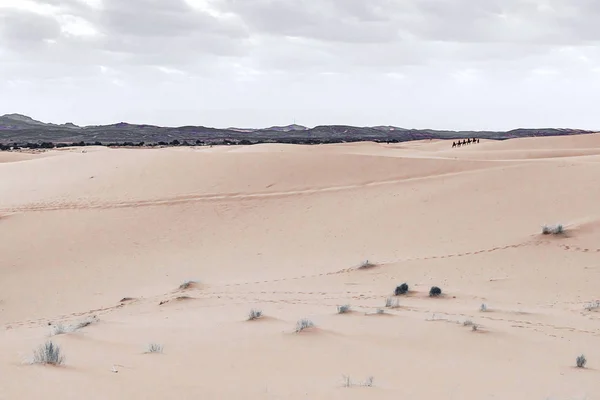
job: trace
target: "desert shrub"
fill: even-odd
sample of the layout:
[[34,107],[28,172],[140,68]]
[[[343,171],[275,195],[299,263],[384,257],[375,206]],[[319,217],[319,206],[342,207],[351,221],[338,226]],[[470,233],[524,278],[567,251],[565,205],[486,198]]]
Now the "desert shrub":
[[351,387],[351,385],[352,385],[350,376],[344,375],[343,376],[343,386],[346,387]]
[[51,334],[52,336],[57,335],[64,334],[70,332],[71,332],[70,327],[61,323],[56,323],[58,324],[53,325]]
[[385,307],[388,308],[395,308],[399,307],[399,302],[397,298],[389,297],[386,299]]
[[386,311],[382,308],[377,308],[376,310],[376,314],[384,314],[385,312]]
[[263,316],[262,310],[254,309],[255,308],[251,309],[249,313],[248,320],[254,320],[259,318]]
[[429,296],[434,297],[440,296],[442,294],[442,290],[438,287],[436,286],[432,286],[429,292]]
[[470,320],[465,320],[463,323],[464,326],[474,326],[474,323]]
[[585,307],[586,310],[589,311],[591,311],[600,308],[600,301],[598,300],[597,300],[594,302],[588,303]]
[[51,341],[49,341],[42,345],[34,352],[33,363],[40,364],[60,365],[64,363],[65,358],[61,351],[60,346],[56,345]]
[[359,269],[368,269],[374,267],[376,264],[373,263],[368,260],[365,260],[360,264]]
[[582,354],[576,358],[576,366],[579,368],[584,368],[587,362],[587,361],[584,355]]
[[72,325],[73,331],[75,331],[84,328],[97,322],[98,320],[96,316],[92,316],[92,317],[87,318],[78,322]]
[[558,234],[563,234],[564,232],[564,228],[562,224],[558,224],[553,226],[545,225],[542,226],[542,232],[544,235],[553,234],[557,235]]
[[351,310],[351,306],[348,304],[343,305],[337,306],[338,315],[339,314],[349,313]]
[[146,353],[162,353],[163,349],[163,347],[161,344],[155,343],[150,343],[147,348]]
[[297,321],[296,330],[296,332],[300,332],[308,328],[314,327],[314,323],[311,320],[307,319],[302,319]]
[[[350,387],[353,385],[350,376],[344,375],[343,376],[343,386],[346,387]],[[374,378],[370,376],[365,380],[366,381],[359,385],[366,387],[372,387]]]
[[487,306],[484,302],[482,305],[481,303],[480,310],[482,312],[486,312],[487,310]]
[[180,290],[184,290],[189,288],[193,286],[193,285],[197,283],[197,281],[191,280],[186,280],[188,281],[184,281],[179,287]]
[[54,325],[52,330],[51,335],[58,335],[62,334],[71,333],[88,326],[98,321],[96,315],[91,317],[87,318],[69,325],[65,325],[61,323],[58,323]]
[[399,295],[403,295],[407,293],[409,289],[407,283],[403,283],[395,288],[394,295],[398,296]]
[[[343,380],[343,387],[349,387],[353,386],[352,380],[351,380],[350,376],[344,375],[342,376]],[[374,378],[370,375],[364,382],[360,384],[361,386],[368,387],[372,387]]]

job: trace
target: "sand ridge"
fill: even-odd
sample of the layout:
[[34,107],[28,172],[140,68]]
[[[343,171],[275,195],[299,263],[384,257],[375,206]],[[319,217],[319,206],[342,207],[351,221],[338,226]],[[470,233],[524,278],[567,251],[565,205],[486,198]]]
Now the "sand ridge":
[[[0,398],[128,398],[371,399],[399,397],[430,398],[594,399],[598,392],[600,308],[595,308],[600,255],[600,192],[599,135],[491,141],[451,150],[451,141],[424,141],[395,144],[358,143],[315,146],[272,145],[150,149],[96,149],[88,152],[52,151],[21,159],[7,152],[0,167],[0,322],[5,332],[0,343]],[[70,327],[94,315],[93,323],[76,331],[50,337],[67,355],[64,367],[31,366],[23,363],[60,322]],[[403,281],[411,285],[409,294],[397,297],[398,307],[385,308],[386,300]],[[564,223],[565,235],[541,235],[541,224]],[[296,334],[296,322],[307,317],[316,326]],[[144,353],[153,341],[165,346],[161,354]],[[251,307],[264,311],[263,317],[246,322]],[[585,353],[588,368],[574,368],[576,356]],[[442,297],[428,297],[433,285],[443,288]],[[337,306],[350,304],[352,312],[337,315]],[[359,268],[366,259],[375,265],[370,269]],[[344,387],[343,374],[350,377],[351,387]]]

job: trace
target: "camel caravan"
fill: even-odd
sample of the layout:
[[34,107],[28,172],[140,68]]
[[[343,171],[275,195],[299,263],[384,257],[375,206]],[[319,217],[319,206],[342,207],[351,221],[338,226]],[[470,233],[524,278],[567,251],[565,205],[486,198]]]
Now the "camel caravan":
[[464,146],[474,143],[479,143],[479,139],[474,138],[470,138],[466,140],[464,138],[462,141],[458,140],[457,142],[453,142],[452,148]]

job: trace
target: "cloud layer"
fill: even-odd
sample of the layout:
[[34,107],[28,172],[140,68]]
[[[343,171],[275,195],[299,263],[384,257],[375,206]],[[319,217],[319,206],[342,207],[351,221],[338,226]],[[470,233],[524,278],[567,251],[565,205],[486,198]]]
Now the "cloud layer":
[[109,123],[121,120],[172,125],[258,126],[296,122],[309,125],[332,123],[364,125],[391,124],[408,127],[507,129],[520,126],[563,126],[600,129],[600,122],[592,111],[600,84],[600,31],[596,27],[600,14],[600,2],[587,0],[124,0],[0,0],[0,75],[5,78],[0,83],[0,112],[21,112],[52,122]]

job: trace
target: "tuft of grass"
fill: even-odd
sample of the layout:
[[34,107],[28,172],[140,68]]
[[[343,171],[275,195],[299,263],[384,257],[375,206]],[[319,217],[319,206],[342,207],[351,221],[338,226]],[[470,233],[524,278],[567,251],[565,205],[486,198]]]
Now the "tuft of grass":
[[352,385],[350,376],[344,375],[342,376],[343,380],[343,386],[346,387],[351,387],[351,385]]
[[252,308],[254,309],[251,309],[248,316],[248,320],[253,320],[261,318],[263,314],[262,310],[256,309]]
[[588,303],[585,307],[586,310],[588,311],[592,311],[596,309],[600,308],[600,300],[596,300],[595,302]]
[[432,297],[436,297],[441,295],[442,294],[442,290],[438,287],[436,286],[432,286],[429,292],[429,296]]
[[71,332],[70,327],[61,323],[58,323],[52,326],[51,336],[63,334]]
[[487,306],[484,302],[482,305],[481,303],[480,310],[482,312],[486,312],[487,310]]
[[311,320],[307,319],[301,319],[297,321],[296,330],[294,331],[298,333],[308,328],[314,327],[315,326],[313,322]]
[[86,327],[98,321],[98,319],[95,315],[91,317],[87,318],[70,325],[65,325],[61,323],[55,324],[52,329],[51,336],[69,333],[71,333]]
[[477,331],[479,327],[477,324],[473,324],[472,327],[472,331]]
[[384,314],[385,312],[386,311],[382,308],[377,308],[376,310],[376,314]]
[[180,290],[185,290],[191,287],[198,282],[194,280],[186,280],[188,281],[184,281],[179,287]]
[[343,305],[337,306],[337,310],[338,314],[342,314],[349,313],[351,310],[351,306],[348,304]]
[[587,362],[587,361],[584,355],[582,354],[576,358],[576,366],[579,368],[584,368]]
[[463,323],[464,326],[473,326],[475,325],[472,321],[468,319],[467,321],[466,319]]
[[38,364],[61,365],[65,362],[65,358],[59,346],[54,344],[51,340],[42,345],[34,351],[33,363]]
[[376,264],[369,261],[370,260],[365,260],[360,264],[359,269],[368,269],[376,266]]
[[98,321],[98,319],[95,315],[91,317],[87,318],[78,322],[73,325],[72,326],[74,330],[78,330],[86,327],[89,326]]
[[[350,376],[344,375],[342,376],[343,380],[343,386],[346,387],[350,387],[353,385]],[[365,380],[366,381],[360,384],[360,385],[366,387],[372,387],[374,378],[370,376]]]
[[542,228],[542,234],[546,235],[551,234],[556,234],[554,235],[563,234],[564,232],[564,228],[562,224],[558,224],[551,226],[547,225],[543,225]]
[[163,347],[161,344],[155,343],[150,343],[147,348],[146,352],[144,353],[162,353],[163,349]]
[[399,301],[397,298],[389,297],[387,299],[386,297],[385,307],[388,308],[398,308],[399,306]]

